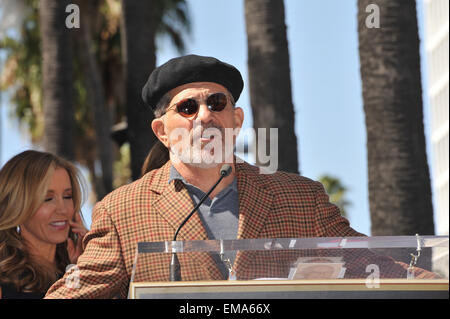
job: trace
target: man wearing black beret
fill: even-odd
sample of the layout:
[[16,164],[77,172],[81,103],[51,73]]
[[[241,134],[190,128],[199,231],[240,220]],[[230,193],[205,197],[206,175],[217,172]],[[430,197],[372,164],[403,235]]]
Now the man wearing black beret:
[[[65,282],[71,271],[48,291],[48,298],[104,298],[115,296],[126,297],[135,259],[136,246],[138,242],[171,241],[177,229],[199,201],[218,180],[223,163],[228,163],[232,170],[217,186],[179,232],[177,240],[237,239],[246,238],[281,238],[363,236],[350,227],[348,221],[340,215],[338,207],[330,203],[322,185],[299,175],[282,172],[271,174],[261,174],[258,168],[247,163],[238,161],[227,143],[235,144],[235,136],[230,140],[223,136],[227,129],[235,132],[241,128],[244,118],[243,110],[235,105],[243,89],[243,81],[240,73],[235,67],[211,57],[189,55],[170,60],[153,71],[142,91],[143,98],[156,114],[151,126],[156,136],[169,152],[169,160],[161,167],[150,171],[137,181],[113,191],[94,207],[91,230],[84,238],[85,251],[78,259],[79,289],[66,288]],[[227,278],[223,265],[205,252],[194,256],[184,255],[180,258],[182,280],[214,280]],[[145,267],[138,268],[134,276],[135,281],[168,281],[170,257],[157,254],[146,254]],[[236,270],[245,269],[250,271],[237,272],[238,278],[251,278],[253,274],[261,276],[264,260],[258,259],[251,260],[236,257],[234,265]],[[218,147],[210,148],[211,143]]]

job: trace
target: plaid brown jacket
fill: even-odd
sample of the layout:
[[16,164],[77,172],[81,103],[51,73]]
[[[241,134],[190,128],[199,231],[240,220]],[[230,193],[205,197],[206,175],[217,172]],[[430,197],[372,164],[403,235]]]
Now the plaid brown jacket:
[[[171,240],[177,228],[194,206],[188,192],[178,179],[168,184],[169,170],[171,165],[170,161],[159,169],[151,171],[139,180],[115,190],[94,206],[91,229],[85,237],[83,244],[85,249],[78,261],[79,288],[70,288],[65,284],[74,274],[71,270],[49,289],[46,298],[108,298],[116,296],[126,298],[136,250],[137,242],[154,242]],[[246,163],[236,163],[236,173],[239,198],[239,219],[238,238],[280,238],[364,236],[351,228],[347,220],[341,216],[337,207],[330,203],[322,185],[299,175],[280,172],[271,175],[259,173],[259,168]],[[183,280],[202,280],[221,279],[221,273],[208,253],[196,253],[195,257],[179,255]],[[169,256],[153,255],[146,262],[147,267],[136,273],[136,281],[169,281]],[[178,235],[178,240],[207,240],[207,234],[198,214],[194,214]]]

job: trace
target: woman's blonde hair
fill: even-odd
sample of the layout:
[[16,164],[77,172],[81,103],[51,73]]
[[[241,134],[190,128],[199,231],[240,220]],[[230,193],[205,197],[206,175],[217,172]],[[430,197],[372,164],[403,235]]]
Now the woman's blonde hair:
[[[82,200],[82,180],[77,168],[72,163],[49,153],[29,150],[16,155],[7,162],[0,171],[0,282],[13,284],[18,291],[28,291],[41,292],[46,291],[57,278],[65,272],[66,266],[70,263],[67,251],[67,241],[56,246],[56,269],[40,264],[27,250],[27,245],[22,239],[17,227],[33,216],[33,215],[44,201],[50,179],[56,168],[65,168],[71,180],[73,204],[75,212],[80,212]],[[68,236],[74,239],[75,235],[70,231]]]

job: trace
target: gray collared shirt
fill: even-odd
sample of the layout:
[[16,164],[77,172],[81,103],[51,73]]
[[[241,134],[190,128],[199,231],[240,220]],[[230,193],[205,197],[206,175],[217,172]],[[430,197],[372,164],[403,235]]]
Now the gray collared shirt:
[[[239,208],[238,191],[236,177],[231,184],[224,189],[212,199],[208,197],[200,206],[198,211],[207,233],[209,239],[236,239],[238,230]],[[178,179],[182,181],[186,187],[193,201],[194,205],[197,205],[206,193],[201,190],[197,187],[187,182],[175,168],[174,165],[170,167],[169,183],[173,180]]]

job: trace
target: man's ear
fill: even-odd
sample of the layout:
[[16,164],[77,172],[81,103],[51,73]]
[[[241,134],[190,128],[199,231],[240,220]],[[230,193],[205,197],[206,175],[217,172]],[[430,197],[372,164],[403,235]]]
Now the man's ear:
[[169,147],[168,142],[168,137],[166,133],[165,126],[164,122],[162,118],[156,118],[152,121],[151,126],[151,127],[153,131],[156,136],[167,148]]
[[235,107],[234,112],[235,128],[237,128],[238,126],[239,129],[242,128],[243,123],[244,119],[244,114],[243,109],[239,107]]

